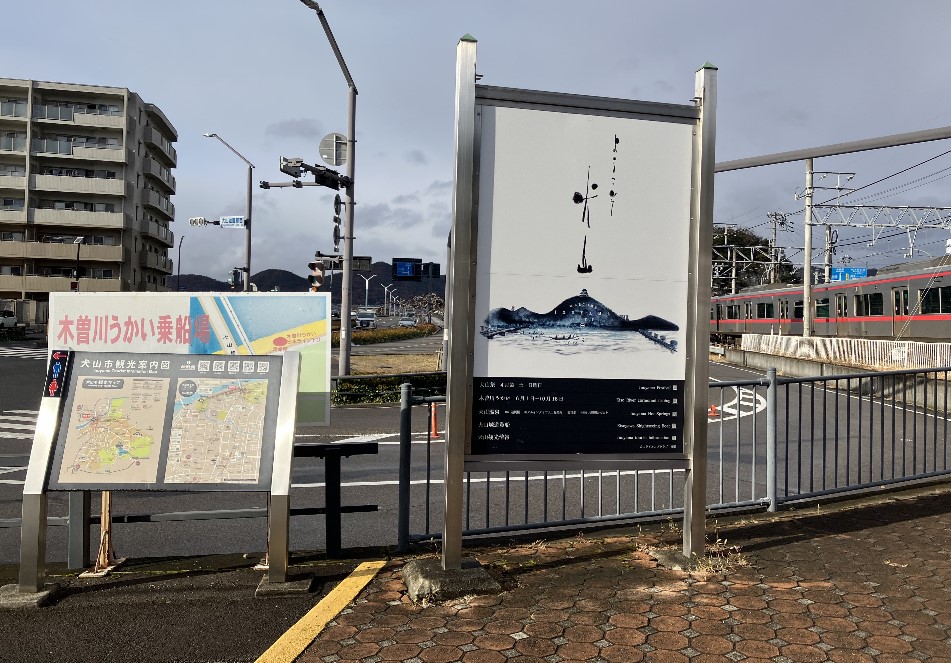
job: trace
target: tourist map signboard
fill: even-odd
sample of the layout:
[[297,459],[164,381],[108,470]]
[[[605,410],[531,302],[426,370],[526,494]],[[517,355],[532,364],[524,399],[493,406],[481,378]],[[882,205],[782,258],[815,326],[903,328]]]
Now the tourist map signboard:
[[48,486],[48,490],[189,490],[266,491],[270,486],[282,362],[280,356],[230,357],[207,355],[97,353],[77,352],[73,358]]
[[51,293],[48,329],[48,346],[66,350],[122,353],[171,353],[228,355],[244,357],[278,354],[291,349],[300,353],[302,364],[296,423],[304,425],[328,425],[330,420],[330,317],[329,294],[247,293],[224,294],[175,292],[171,293]]

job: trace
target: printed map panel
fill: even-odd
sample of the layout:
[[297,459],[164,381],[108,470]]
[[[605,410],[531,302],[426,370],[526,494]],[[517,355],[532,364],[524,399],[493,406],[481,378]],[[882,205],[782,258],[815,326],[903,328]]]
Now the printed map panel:
[[268,384],[267,379],[194,378],[178,379],[165,474],[165,483],[212,484],[258,483],[260,473]]
[[166,378],[106,378],[77,376],[76,389],[69,418],[59,478],[60,483],[91,484],[110,483],[148,484],[156,481],[168,389],[170,380]]

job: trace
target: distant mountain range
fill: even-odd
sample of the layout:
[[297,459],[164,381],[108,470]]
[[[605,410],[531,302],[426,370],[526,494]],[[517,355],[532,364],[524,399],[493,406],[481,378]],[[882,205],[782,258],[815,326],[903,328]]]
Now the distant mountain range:
[[[432,292],[443,298],[445,290],[445,277],[423,278],[419,281],[393,281],[391,263],[377,262],[372,264],[371,272],[354,272],[351,289],[351,302],[361,305],[366,301],[371,305],[382,306],[384,297],[384,286],[395,285],[388,290],[404,300]],[[259,291],[309,292],[308,276],[280,269],[268,269],[254,274],[251,281]],[[231,286],[225,281],[220,281],[203,275],[183,274],[179,277],[174,275],[167,278],[167,285],[171,291],[181,290],[192,292],[233,292]],[[340,271],[326,274],[320,292],[330,292],[333,303],[340,302],[342,276]]]

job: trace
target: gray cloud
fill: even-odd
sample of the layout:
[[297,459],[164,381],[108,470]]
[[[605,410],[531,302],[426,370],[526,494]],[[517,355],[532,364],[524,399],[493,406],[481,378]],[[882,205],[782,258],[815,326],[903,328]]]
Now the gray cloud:
[[425,154],[420,149],[414,149],[405,153],[404,157],[407,162],[422,165],[426,165],[429,161]]
[[265,130],[266,135],[279,138],[298,138],[313,141],[319,141],[323,136],[325,132],[321,123],[315,120],[307,118],[292,118],[279,121],[268,125]]

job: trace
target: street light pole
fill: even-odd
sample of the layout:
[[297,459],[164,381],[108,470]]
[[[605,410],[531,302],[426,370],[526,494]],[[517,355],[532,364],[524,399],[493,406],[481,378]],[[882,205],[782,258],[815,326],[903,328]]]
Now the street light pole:
[[368,301],[369,283],[371,279],[376,277],[376,275],[371,275],[369,278],[360,274],[359,276],[365,280],[365,302],[364,307],[367,308],[368,306]]
[[[349,320],[351,297],[354,224],[353,214],[355,202],[354,198],[355,184],[355,122],[357,89],[323,12],[315,0],[301,0],[302,4],[316,12],[340,67],[349,87],[348,106],[347,153],[346,175],[349,181],[346,187],[346,210],[344,224],[341,295],[341,320]],[[351,334],[348,325],[341,324],[338,365],[338,376],[349,375],[350,367]]]
[[248,292],[250,289],[251,267],[251,230],[252,202],[253,188],[252,186],[254,165],[226,141],[216,133],[204,133],[204,137],[215,138],[219,141],[243,161],[248,165],[247,176],[246,211],[245,220],[246,233],[245,252],[245,274],[243,291]]
[[181,291],[182,289],[180,282],[181,270],[181,247],[185,236],[181,234],[178,246],[177,276],[176,285],[178,290]]
[[388,301],[389,289],[392,285],[392,283],[385,286],[381,285],[384,290],[384,301],[383,312],[384,316],[389,316],[389,310]]
[[73,240],[77,247],[76,262],[75,268],[76,288],[76,292],[80,292],[80,248],[86,238],[83,236],[78,236]]

